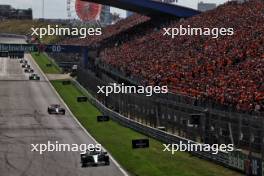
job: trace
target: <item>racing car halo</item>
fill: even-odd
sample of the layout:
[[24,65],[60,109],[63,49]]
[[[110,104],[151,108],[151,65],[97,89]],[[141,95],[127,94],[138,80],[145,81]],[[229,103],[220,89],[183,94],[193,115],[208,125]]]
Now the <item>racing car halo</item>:
[[109,156],[107,153],[108,152],[100,151],[96,151],[95,149],[93,150],[87,150],[87,152],[83,154],[81,154],[81,165],[82,167],[97,166],[104,166],[102,165],[106,166],[110,165],[110,161]]
[[58,104],[53,104],[49,106],[47,111],[48,111],[49,114],[64,115],[65,115],[65,109],[63,108]]

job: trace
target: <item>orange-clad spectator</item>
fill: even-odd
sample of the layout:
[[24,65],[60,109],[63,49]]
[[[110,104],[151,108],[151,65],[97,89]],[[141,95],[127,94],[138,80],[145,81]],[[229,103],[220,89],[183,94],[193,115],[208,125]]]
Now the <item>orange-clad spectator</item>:
[[[260,0],[252,0],[241,4],[232,2],[221,6],[216,9],[188,19],[179,21],[173,20],[166,22],[137,15],[128,19],[122,21],[105,29],[109,33],[94,39],[89,39],[81,44],[92,46],[98,45],[100,49],[100,57],[101,61],[114,67],[131,77],[141,78],[144,85],[169,85],[169,92],[186,95],[196,98],[204,98],[226,106],[235,107],[237,110],[246,112],[255,111],[264,111],[264,46],[264,2]],[[170,28],[180,27],[179,25],[205,28],[224,27],[230,27],[234,28],[234,36],[220,36],[216,39],[209,36],[178,36],[173,39],[167,36],[163,36],[163,27]]]

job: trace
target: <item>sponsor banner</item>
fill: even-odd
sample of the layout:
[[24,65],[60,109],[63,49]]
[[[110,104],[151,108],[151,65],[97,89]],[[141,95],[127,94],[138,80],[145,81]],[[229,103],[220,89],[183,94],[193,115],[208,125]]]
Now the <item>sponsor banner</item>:
[[137,140],[132,140],[132,147],[133,149],[142,148],[149,148],[149,139],[135,139]]
[[108,116],[102,115],[104,116],[97,116],[97,121],[99,122],[103,122],[111,120],[110,119],[110,117]]
[[19,52],[35,52],[40,51],[45,52],[62,53],[69,53],[82,52],[83,48],[84,47],[79,46],[69,45],[52,45],[34,44],[0,44],[0,51],[4,51]]
[[261,159],[251,156],[249,156],[239,151],[229,152],[229,162],[226,164],[231,167],[239,170],[242,171],[248,175],[257,176],[264,176],[263,170],[262,167],[264,165]]
[[77,97],[77,102],[87,102],[88,100],[88,98],[84,96],[80,96],[82,97]]

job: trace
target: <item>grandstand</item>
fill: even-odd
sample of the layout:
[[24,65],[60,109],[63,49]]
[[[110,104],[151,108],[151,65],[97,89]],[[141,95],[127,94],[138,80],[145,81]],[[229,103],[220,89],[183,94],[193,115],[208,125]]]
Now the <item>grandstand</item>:
[[[101,51],[100,56],[106,63],[118,68],[122,68],[129,75],[143,78],[144,84],[152,85],[156,84],[169,85],[171,92],[187,95],[197,98],[211,99],[220,104],[233,107],[240,111],[263,111],[263,101],[264,97],[263,90],[263,80],[261,81],[263,73],[263,28],[260,28],[263,20],[263,3],[260,2],[256,9],[255,3],[251,2],[243,5],[226,5],[219,8],[215,11],[191,18],[181,23],[177,21],[172,21],[169,27],[175,27],[180,24],[187,25],[208,27],[209,26],[230,26],[234,28],[236,32],[235,36],[229,37],[223,37],[217,40],[212,39],[209,37],[190,37],[186,36],[180,37],[174,40],[162,36],[161,31],[155,31],[147,35],[143,38],[138,38],[117,47],[115,46],[106,48]],[[242,14],[238,13],[234,15],[234,11],[241,11],[245,12]],[[134,62],[134,58],[138,58],[139,62]]]
[[15,9],[13,8],[9,5],[0,5],[0,19],[30,19],[34,18],[32,16],[32,9]]
[[[260,27],[263,16],[261,9],[263,3],[259,2],[259,8],[253,7],[257,1],[241,5],[234,3],[230,3],[220,7],[215,11],[203,14],[184,21],[179,23],[178,20],[159,20],[139,15],[135,15],[117,23],[104,29],[104,35],[86,40],[73,39],[73,41],[64,41],[64,43],[77,43],[81,45],[96,46],[100,48],[100,58],[106,63],[111,65],[117,69],[125,70],[125,74],[130,76],[143,78],[141,83],[152,85],[156,84],[169,85],[172,93],[177,93],[191,96],[197,98],[213,99],[218,103],[235,108],[242,111],[263,111],[263,101],[264,96],[262,92],[264,88],[262,84],[255,78],[249,77],[245,79],[238,71],[243,69],[250,76],[263,74],[263,70],[261,70],[263,48],[259,47],[263,42],[262,31]],[[231,37],[223,37],[216,41],[208,37],[179,37],[174,40],[162,36],[161,26],[166,24],[170,27],[174,27],[191,24],[194,26],[206,27],[211,26],[233,26],[236,32],[235,38]],[[249,25],[254,31],[255,35],[252,36],[252,30],[246,29],[241,22],[247,18],[245,25]],[[239,95],[235,89],[242,86],[243,84],[248,93],[242,91]],[[246,8],[250,9],[242,14],[232,12],[241,10]],[[236,46],[242,46],[249,49],[247,51]],[[139,62],[134,62],[134,58],[138,58]],[[212,80],[217,76],[218,80]],[[256,84],[248,84],[253,81]],[[250,10],[251,6],[255,11]],[[224,89],[227,85],[231,86]],[[248,66],[253,69],[247,69]],[[210,85],[206,88],[204,85]],[[181,42],[181,45],[176,44]],[[229,19],[227,21],[222,19]]]
[[[167,18],[149,17],[136,14],[105,28],[102,36],[84,39],[69,39],[62,42],[66,44],[73,44],[89,46],[90,50],[88,67],[80,69],[78,75],[78,80],[95,96],[107,106],[132,119],[153,127],[164,127],[167,132],[199,142],[225,144],[233,143],[237,149],[241,149],[245,153],[261,158],[264,150],[263,146],[264,86],[264,2],[260,0],[253,0],[245,2],[229,2],[210,11],[185,19],[175,17]],[[159,95],[147,98],[139,95],[112,95],[108,97],[96,94],[97,90],[96,85],[105,85],[110,82],[122,82],[133,85],[168,85],[170,93],[164,96]],[[236,33],[232,36],[222,36],[217,39],[206,36],[180,36],[174,39],[162,36],[164,27],[179,27],[179,25],[197,27],[232,27]],[[199,117],[195,124],[193,117]]]

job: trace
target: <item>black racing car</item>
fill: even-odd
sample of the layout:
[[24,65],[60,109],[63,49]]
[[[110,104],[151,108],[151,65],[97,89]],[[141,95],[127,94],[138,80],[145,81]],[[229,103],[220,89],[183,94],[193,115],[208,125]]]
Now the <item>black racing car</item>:
[[107,153],[107,152],[100,151],[96,151],[95,147],[94,149],[90,150],[88,150],[85,154],[81,154],[81,165],[82,167],[97,166],[105,165],[106,166],[110,165],[110,159],[108,154]]
[[25,68],[24,71],[26,73],[34,73],[34,70],[31,68]]
[[23,63],[22,66],[22,68],[30,68],[30,65]]
[[40,77],[36,74],[32,74],[29,76],[29,80],[40,80]]
[[20,62],[22,64],[27,64],[28,63],[27,60],[21,59]]
[[48,113],[51,114],[61,115],[65,115],[65,109],[60,106],[61,105],[55,104],[53,104],[49,106],[48,109]]

